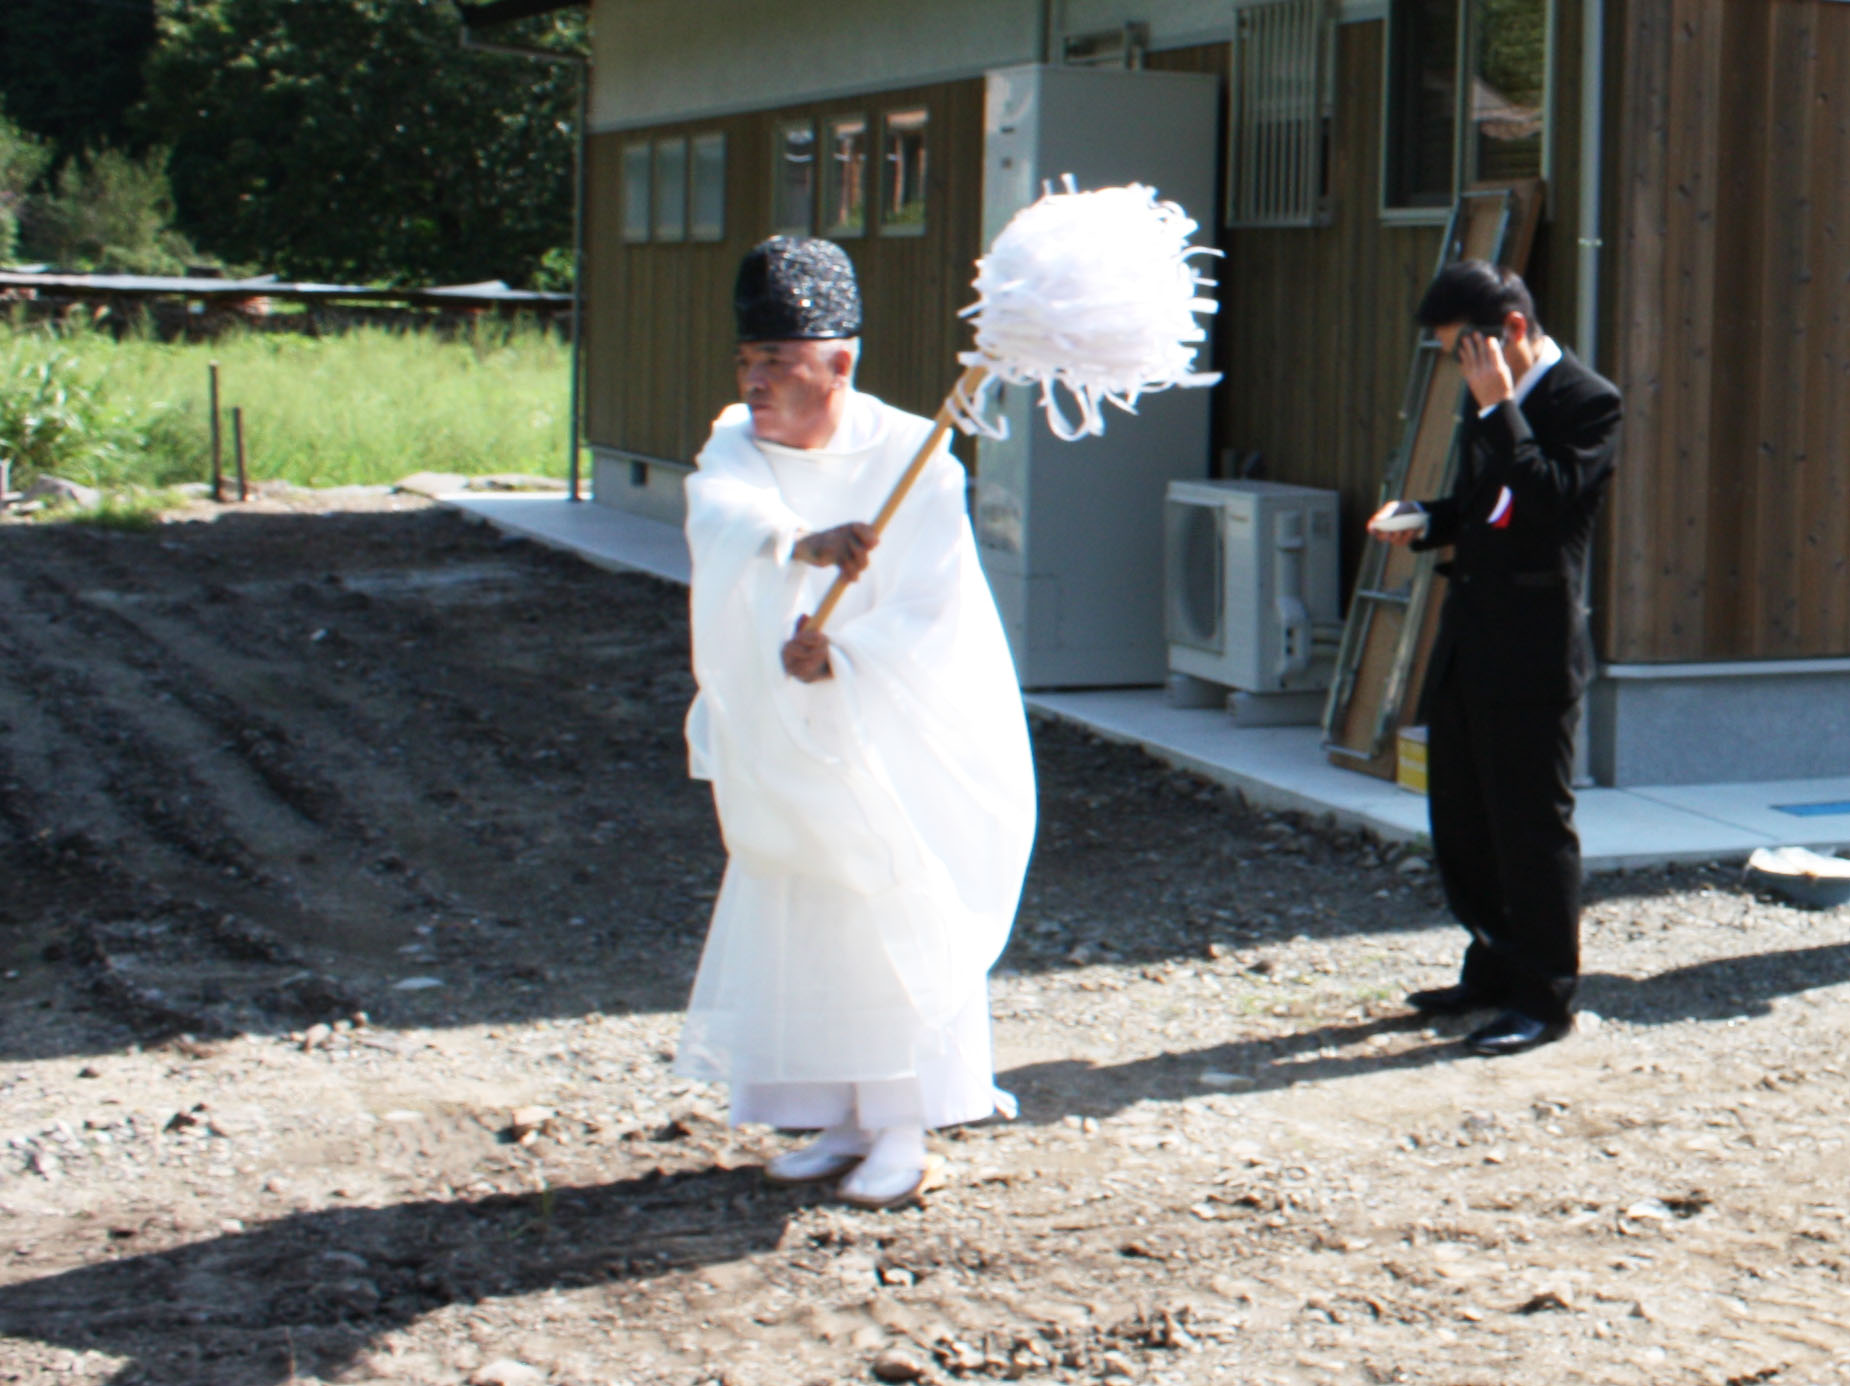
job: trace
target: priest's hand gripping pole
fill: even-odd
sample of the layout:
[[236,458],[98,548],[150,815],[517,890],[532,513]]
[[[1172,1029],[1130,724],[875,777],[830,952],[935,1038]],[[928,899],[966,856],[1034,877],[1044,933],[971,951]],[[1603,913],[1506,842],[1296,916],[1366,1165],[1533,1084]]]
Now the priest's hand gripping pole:
[[[974,365],[967,368],[935,416],[933,429],[894,485],[871,523],[877,536],[881,535],[902,501],[957,420],[958,400],[973,398],[989,372],[986,366]],[[805,630],[820,630],[832,614],[850,584],[850,580],[839,572],[815,612],[802,624]]]
[[[1220,252],[1187,244],[1197,225],[1176,203],[1159,201],[1153,189],[1135,184],[1080,193],[1069,175],[1063,192],[1050,189],[1011,219],[976,266],[977,302],[962,311],[975,328],[975,348],[958,356],[967,369],[939,411],[930,436],[892,490],[872,523],[881,532],[950,427],[1005,438],[1005,421],[990,423],[984,416],[985,397],[996,384],[1038,385],[1048,427],[1065,442],[1104,432],[1103,405],[1110,404],[1133,414],[1139,396],[1168,388],[1214,384],[1219,375],[1194,371],[1195,348],[1207,337],[1194,315],[1215,312],[1216,304],[1197,290],[1213,285],[1190,266],[1191,256]],[[849,583],[839,573],[820,606],[801,628],[817,631],[832,613]],[[1055,392],[1061,387],[1079,414],[1069,419]]]

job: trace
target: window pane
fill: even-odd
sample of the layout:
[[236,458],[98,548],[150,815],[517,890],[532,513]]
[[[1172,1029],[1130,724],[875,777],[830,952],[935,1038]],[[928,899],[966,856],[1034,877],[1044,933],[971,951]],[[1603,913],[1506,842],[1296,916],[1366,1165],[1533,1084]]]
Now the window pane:
[[1472,28],[1473,54],[1470,112],[1472,147],[1469,164],[1471,180],[1502,182],[1541,175],[1543,132],[1546,94],[1548,0],[1475,0]]
[[1385,167],[1385,198],[1387,206],[1444,206],[1452,202],[1454,179],[1454,144],[1457,104],[1457,36],[1458,0],[1394,0],[1390,11],[1388,121]]
[[660,241],[679,241],[685,239],[686,228],[687,176],[688,147],[685,138],[658,142],[655,147],[654,216],[655,238]]
[[1309,226],[1324,220],[1327,191],[1329,103],[1326,68],[1334,13],[1323,0],[1278,0],[1274,3],[1237,10],[1231,51],[1229,188],[1231,221],[1236,225]]
[[823,171],[823,223],[825,234],[838,237],[864,234],[866,222],[866,174],[868,123],[864,116],[832,118],[828,123],[827,159]]
[[926,140],[928,112],[920,108],[886,113],[884,127],[880,230],[887,235],[922,234],[925,229],[927,156]]
[[644,142],[626,145],[623,149],[621,166],[623,221],[623,240],[632,243],[647,242],[651,237],[650,192],[652,154],[650,145]]
[[693,240],[709,242],[722,240],[724,235],[725,181],[725,135],[717,132],[695,137],[691,142],[690,235]]
[[815,187],[815,137],[813,125],[807,121],[779,126],[775,136],[774,153],[773,228],[777,234],[806,235],[810,233]]

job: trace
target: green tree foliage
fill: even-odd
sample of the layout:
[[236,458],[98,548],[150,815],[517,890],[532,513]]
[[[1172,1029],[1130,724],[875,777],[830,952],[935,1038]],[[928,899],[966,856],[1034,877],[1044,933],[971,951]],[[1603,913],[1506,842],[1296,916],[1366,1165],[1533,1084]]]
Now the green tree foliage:
[[544,252],[532,277],[530,287],[538,291],[568,293],[572,290],[576,267],[575,249],[571,244],[552,248]]
[[0,459],[8,464],[11,486],[22,487],[42,475],[55,475],[93,485],[105,484],[148,452],[152,439],[171,427],[167,405],[118,404],[106,391],[106,369],[82,353],[83,340],[67,341],[47,329],[26,329],[0,334]]
[[[576,72],[569,66],[529,62],[462,49],[460,21],[448,0],[160,0],[161,37],[147,67],[146,129],[173,150],[168,163],[181,226],[200,246],[229,260],[261,264],[290,276],[337,280],[454,282],[497,277],[527,283],[547,250],[570,239]],[[583,17],[573,13],[531,21],[508,38],[565,45],[582,35]]]
[[1548,0],[1483,0],[1477,24],[1482,37],[1481,76],[1490,86],[1516,104],[1540,107],[1545,96]]
[[185,237],[172,229],[173,205],[165,169],[166,151],[157,149],[137,158],[109,148],[94,157],[68,160],[56,174],[54,190],[31,198],[26,205],[26,248],[66,269],[117,273],[180,274],[196,256]]
[[141,66],[155,39],[155,0],[0,0],[0,102],[21,126],[50,142],[53,160],[58,163],[104,147],[123,148],[139,154],[144,149],[130,125],[129,112],[142,96]]
[[19,217],[29,191],[48,165],[53,153],[45,142],[32,136],[12,123],[0,112],[0,264],[12,260],[16,254]]

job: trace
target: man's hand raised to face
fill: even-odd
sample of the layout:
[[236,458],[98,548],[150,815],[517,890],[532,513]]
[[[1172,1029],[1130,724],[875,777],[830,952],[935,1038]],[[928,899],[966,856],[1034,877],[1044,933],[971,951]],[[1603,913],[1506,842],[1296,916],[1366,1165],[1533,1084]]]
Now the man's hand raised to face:
[[782,664],[787,675],[805,683],[813,683],[832,677],[828,639],[822,631],[808,629],[808,616],[800,617],[795,634],[781,649]]
[[1514,380],[1500,340],[1475,329],[1466,329],[1457,336],[1455,352],[1464,379],[1480,409],[1488,409],[1514,397]]
[[791,555],[798,560],[819,567],[838,567],[843,579],[850,581],[856,580],[867,567],[870,551],[879,543],[879,535],[871,524],[854,522],[805,535],[796,542]]

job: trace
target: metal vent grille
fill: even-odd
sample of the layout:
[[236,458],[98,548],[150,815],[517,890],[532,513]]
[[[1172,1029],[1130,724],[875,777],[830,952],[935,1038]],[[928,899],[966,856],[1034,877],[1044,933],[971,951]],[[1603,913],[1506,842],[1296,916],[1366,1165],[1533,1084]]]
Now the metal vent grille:
[[1265,0],[1236,11],[1231,53],[1229,223],[1238,226],[1315,226],[1326,221],[1325,177],[1335,12],[1331,0]]
[[1223,604],[1225,585],[1220,506],[1172,501],[1168,503],[1168,639],[1215,654],[1224,651],[1226,637]]

